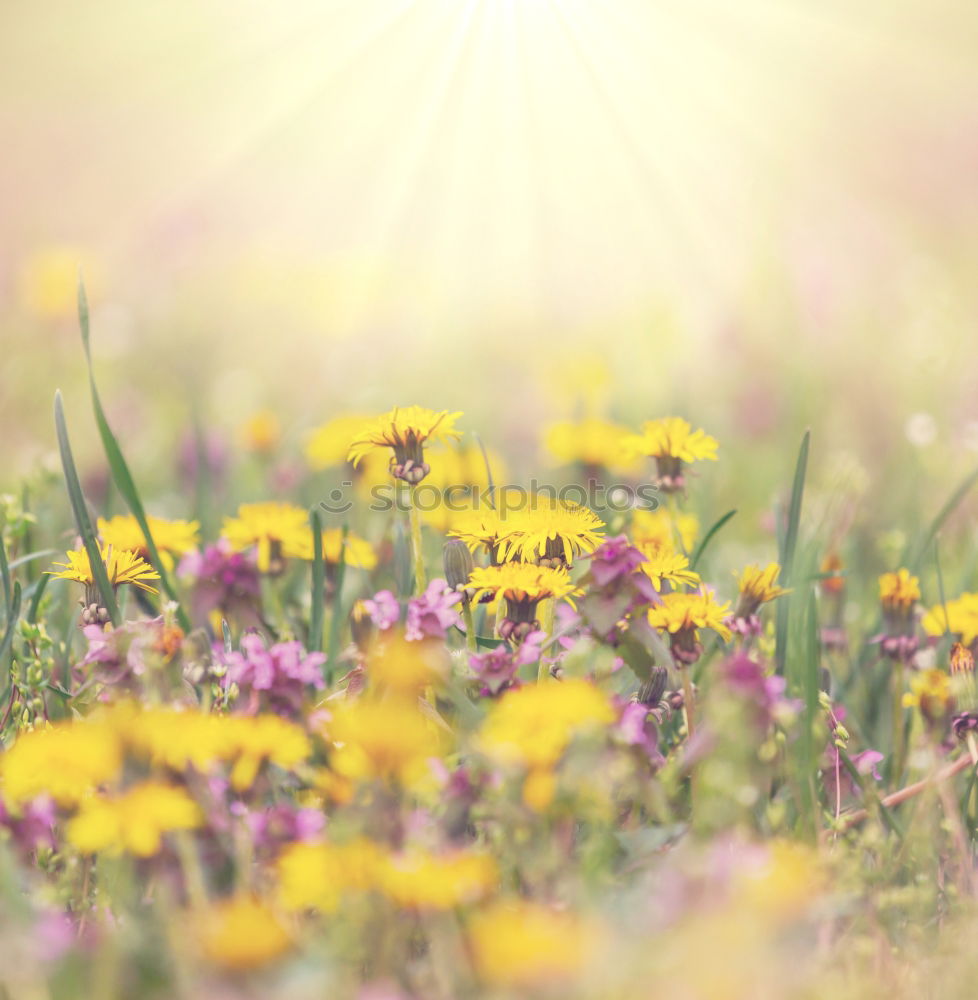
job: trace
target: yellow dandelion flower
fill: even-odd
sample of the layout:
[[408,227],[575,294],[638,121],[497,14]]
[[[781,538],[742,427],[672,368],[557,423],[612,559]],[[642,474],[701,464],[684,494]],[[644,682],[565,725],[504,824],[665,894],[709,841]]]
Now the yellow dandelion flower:
[[[114,588],[123,584],[130,584],[144,591],[154,595],[159,592],[149,582],[159,580],[159,574],[142,558],[135,552],[128,550],[116,550],[110,546],[100,547],[100,552],[110,583]],[[93,590],[95,586],[87,550],[71,550],[66,553],[67,562],[53,564],[62,568],[60,572],[46,571],[52,576],[84,584],[88,590]],[[91,603],[86,597],[86,603]]]
[[102,851],[127,852],[139,857],[151,857],[159,852],[164,834],[174,831],[194,829],[200,825],[203,817],[198,806],[183,789],[155,781],[147,781],[136,785],[119,795],[93,797],[84,801],[78,814],[67,824],[67,839],[84,854]]
[[236,551],[243,551],[256,546],[258,569],[264,573],[280,573],[284,567],[284,560],[291,558],[311,560],[313,547],[312,535],[307,511],[295,505],[277,502],[263,502],[239,505],[237,517],[225,519],[222,534]]
[[701,582],[699,575],[689,568],[689,559],[684,555],[657,548],[650,550],[640,549],[646,557],[646,561],[640,566],[641,570],[649,576],[656,590],[661,591],[664,583],[680,586],[698,587]]
[[0,776],[4,800],[11,803],[22,803],[46,793],[63,806],[75,806],[97,787],[114,781],[120,776],[123,764],[123,751],[117,734],[112,727],[101,722],[74,721],[62,722],[20,734],[11,748],[0,756]]
[[311,468],[320,470],[344,464],[347,460],[351,441],[363,427],[371,421],[371,416],[367,414],[352,413],[338,415],[312,432],[306,445],[305,452],[306,459]]
[[426,442],[449,438],[458,438],[462,435],[453,425],[462,412],[437,411],[415,406],[394,409],[362,426],[353,436],[347,458],[356,466],[365,455],[377,448],[391,448],[394,452],[390,472],[396,478],[415,485],[431,471],[424,459],[423,449]]
[[473,916],[469,926],[468,938],[476,970],[482,980],[493,985],[514,990],[533,989],[578,979],[593,959],[602,936],[596,927],[571,913],[558,911],[529,901],[499,903]]
[[423,910],[447,910],[479,900],[489,894],[498,883],[498,870],[492,857],[484,853],[472,851],[459,851],[443,855],[433,854],[427,851],[411,850],[403,853],[386,857],[379,870],[379,889],[399,906]]
[[232,971],[248,971],[267,965],[283,956],[291,949],[293,942],[289,932],[271,907],[253,896],[244,895],[212,904],[192,920],[195,942],[207,960]]
[[473,600],[480,600],[484,595],[506,598],[506,614],[499,626],[499,634],[505,639],[521,642],[531,633],[540,627],[536,616],[539,602],[544,599],[565,599],[572,603],[574,598],[583,592],[571,582],[568,570],[525,563],[506,563],[501,566],[477,567],[470,576],[469,586],[473,591]]
[[275,449],[281,438],[281,424],[276,414],[272,410],[265,409],[257,412],[247,419],[242,427],[241,431],[244,444],[248,450],[258,454],[269,454]]
[[575,678],[556,684],[530,685],[508,692],[494,705],[482,726],[477,742],[485,753],[501,762],[524,765],[532,771],[548,770],[554,767],[576,735],[593,731],[614,722],[615,713],[607,697],[591,683]]
[[462,540],[474,555],[482,548],[489,556],[493,563],[503,562],[500,551],[501,541],[519,534],[522,530],[521,512],[513,510],[501,510],[485,507],[459,512],[448,532],[449,536]]
[[502,595],[511,606],[529,602],[535,603],[544,598],[569,599],[580,595],[582,591],[574,585],[566,570],[526,563],[508,563],[501,566],[476,567],[470,576],[469,584],[475,591],[475,599],[479,599],[484,595]]
[[694,431],[688,421],[678,417],[671,417],[645,422],[640,434],[627,436],[623,445],[628,453],[656,458],[660,488],[668,492],[682,490],[685,484],[683,469],[684,465],[696,461],[717,459],[718,442],[701,429]]
[[113,725],[126,745],[136,757],[148,760],[152,766],[167,769],[180,773],[191,767],[203,773],[228,757],[230,751],[225,717],[205,714],[200,711],[164,708],[143,709],[133,704],[119,704],[113,708],[111,719]]
[[[169,520],[147,515],[147,521],[152,537],[166,569],[171,570],[174,564],[174,556],[180,556],[196,548],[199,540],[199,525],[198,521]],[[108,520],[99,517],[96,527],[102,543],[116,550],[128,550],[136,552],[142,558],[149,561],[149,554],[145,537],[135,517],[131,515],[118,515]]]
[[699,522],[695,515],[679,513],[674,516],[670,511],[663,509],[652,511],[637,508],[633,513],[631,531],[634,544],[642,551],[648,554],[656,550],[672,552],[680,549],[685,552],[692,552],[699,530]]
[[775,584],[781,570],[779,563],[771,562],[763,569],[757,565],[749,565],[739,574],[733,574],[737,577],[739,596],[735,617],[746,619],[756,614],[761,605],[790,592],[790,591]]
[[519,512],[514,522],[514,530],[502,538],[499,548],[502,560],[535,561],[541,565],[555,567],[570,565],[575,556],[591,552],[602,542],[604,534],[604,522],[587,507],[544,497],[531,497],[526,509]]
[[731,632],[725,622],[730,606],[729,602],[722,605],[717,604],[711,593],[676,593],[663,594],[661,604],[651,607],[648,614],[650,624],[670,635],[673,655],[681,665],[696,662],[702,650],[699,643],[699,628],[711,628],[726,642],[731,638]]
[[312,909],[328,913],[337,910],[344,895],[350,892],[366,892],[376,888],[384,862],[384,854],[379,845],[365,838],[360,837],[341,843],[295,843],[286,847],[277,860],[276,869],[279,897],[282,906],[288,911],[300,911]]
[[901,568],[895,572],[885,573],[879,577],[880,600],[885,612],[905,616],[920,599],[921,595],[918,578],[910,573],[906,568]]
[[960,642],[966,646],[972,645],[978,637],[978,593],[965,593],[956,598],[936,606],[925,613],[921,622],[926,632],[932,636],[940,636],[949,633],[957,636]]
[[630,434],[628,428],[597,417],[590,417],[577,421],[562,421],[550,425],[545,434],[546,447],[556,460],[563,464],[580,464],[590,471],[602,468],[629,469],[636,465],[637,456],[628,454],[624,446],[624,441]]
[[422,716],[416,699],[394,697],[381,700],[350,700],[338,704],[325,728],[325,736],[334,745],[329,764],[336,773],[351,780],[366,781],[375,779],[394,780],[412,786],[430,777],[430,761],[440,756],[445,749],[445,734],[438,731],[433,724]]
[[327,565],[338,566],[342,550],[345,565],[369,571],[377,566],[377,554],[371,543],[353,532],[348,532],[344,541],[342,528],[325,529],[322,534],[323,558]]

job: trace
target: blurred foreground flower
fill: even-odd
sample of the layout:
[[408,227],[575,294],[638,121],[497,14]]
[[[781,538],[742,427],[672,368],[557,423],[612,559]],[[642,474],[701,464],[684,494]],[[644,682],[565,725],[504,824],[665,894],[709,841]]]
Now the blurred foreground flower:
[[284,571],[286,559],[292,558],[311,560],[313,553],[312,535],[307,510],[290,504],[274,502],[241,504],[236,517],[225,519],[222,534],[237,552],[255,548],[257,565],[260,572],[275,575]]

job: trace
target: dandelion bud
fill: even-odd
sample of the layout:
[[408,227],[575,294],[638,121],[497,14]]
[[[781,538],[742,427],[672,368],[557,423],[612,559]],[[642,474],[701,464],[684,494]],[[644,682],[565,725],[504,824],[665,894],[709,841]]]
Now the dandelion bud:
[[651,676],[640,688],[638,694],[638,701],[643,704],[656,707],[664,696],[667,679],[667,669],[660,666],[653,666],[651,670]]
[[465,543],[459,539],[452,539],[445,543],[443,550],[443,563],[446,581],[450,589],[463,593],[468,598],[465,589],[474,566],[472,554]]

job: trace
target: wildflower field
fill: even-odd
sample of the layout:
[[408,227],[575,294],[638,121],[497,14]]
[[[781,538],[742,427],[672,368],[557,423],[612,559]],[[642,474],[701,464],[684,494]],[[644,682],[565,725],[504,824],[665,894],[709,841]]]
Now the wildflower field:
[[978,367],[977,22],[974,0],[737,0],[286,0],[273,4],[55,1],[0,10],[0,197],[0,1000],[973,1000],[978,988]]

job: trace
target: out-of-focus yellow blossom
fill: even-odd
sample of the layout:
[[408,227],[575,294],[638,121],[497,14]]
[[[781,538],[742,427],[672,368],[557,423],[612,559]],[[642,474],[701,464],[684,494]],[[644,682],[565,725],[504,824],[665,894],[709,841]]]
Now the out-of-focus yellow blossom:
[[698,628],[711,628],[726,641],[730,639],[731,633],[725,622],[730,607],[729,602],[722,605],[716,603],[711,593],[670,593],[663,595],[661,604],[650,608],[648,617],[651,625],[673,635],[685,633],[698,641]]
[[377,556],[373,546],[367,541],[353,532],[348,532],[344,541],[342,528],[325,529],[322,534],[323,558],[328,565],[338,565],[342,551],[345,565],[369,571],[377,566]]
[[281,571],[284,559],[293,558],[311,561],[313,552],[313,540],[307,511],[300,507],[281,502],[264,502],[239,505],[237,517],[225,518],[222,533],[235,550],[241,551],[256,547],[258,568],[262,573]]
[[808,906],[824,885],[817,852],[805,844],[786,840],[775,840],[767,846],[767,858],[758,866],[745,868],[739,879],[738,899],[746,909],[760,912],[770,917],[787,919],[796,916]]
[[307,461],[311,468],[319,470],[344,464],[347,459],[351,441],[360,429],[371,421],[371,417],[367,414],[352,413],[338,415],[315,430],[308,440],[305,451]]
[[80,248],[68,246],[52,246],[35,252],[24,261],[19,277],[20,295],[25,308],[31,313],[42,319],[75,319],[77,312],[77,291],[80,272],[84,274],[87,294],[91,300],[98,296],[100,269],[90,255]]
[[376,685],[381,690],[418,695],[426,686],[444,681],[450,670],[450,661],[448,653],[443,643],[432,641],[408,641],[399,633],[389,637],[382,633],[371,644],[367,654],[366,665],[367,678],[372,687]]
[[925,613],[922,619],[922,624],[928,635],[939,636],[948,633],[958,636],[961,643],[967,646],[972,645],[978,637],[978,593],[964,593],[959,597],[935,606]]
[[242,427],[242,438],[247,449],[258,454],[269,454],[275,449],[281,438],[281,424],[276,414],[272,410],[264,409],[255,413],[245,421]]
[[114,781],[119,777],[123,764],[122,746],[113,727],[101,722],[72,721],[59,723],[20,734],[13,746],[0,756],[0,774],[4,799],[11,803],[22,803],[46,793],[63,806],[74,806],[99,786]]
[[[159,580],[159,575],[150,564],[133,551],[115,549],[110,546],[100,547],[100,554],[104,563],[110,584],[114,587],[124,584],[131,584],[144,591],[154,595],[159,593],[150,581]],[[46,571],[52,576],[81,583],[89,587],[95,586],[87,550],[83,548],[79,550],[71,550],[66,553],[67,562],[53,564],[62,568],[60,572]]]
[[225,718],[223,725],[227,730],[228,758],[232,764],[230,779],[232,787],[239,792],[252,786],[262,764],[267,762],[284,769],[291,769],[309,757],[311,748],[308,738],[303,730],[295,724],[277,716],[268,714],[249,717],[238,716]]
[[233,971],[249,971],[271,963],[288,952],[293,943],[290,933],[269,905],[252,896],[242,895],[210,905],[192,921],[196,942],[205,958],[213,963]]
[[526,686],[506,693],[491,709],[478,736],[478,745],[488,755],[505,763],[522,764],[531,770],[551,768],[558,762],[573,738],[578,735],[598,730],[614,721],[615,713],[606,695],[591,683],[573,678],[559,683]]
[[434,411],[420,406],[408,406],[394,409],[366,423],[352,435],[348,457],[355,467],[365,455],[376,449],[391,448],[394,453],[391,465],[391,474],[410,483],[418,483],[430,470],[424,461],[424,447],[427,442],[461,437],[461,433],[453,426],[462,412]]
[[498,872],[494,860],[487,854],[471,851],[458,851],[444,856],[421,851],[409,851],[404,853],[386,857],[379,870],[379,889],[399,905],[419,909],[449,909],[481,899],[492,891],[498,882]]
[[482,980],[495,986],[519,990],[553,985],[579,977],[593,959],[600,944],[601,932],[572,913],[560,912],[537,903],[521,901],[496,904],[474,915],[469,924],[469,941],[476,971]]
[[921,595],[918,578],[914,576],[904,567],[896,571],[883,574],[879,577],[879,587],[881,603],[885,612],[906,615],[920,599]]
[[670,552],[677,551],[677,536],[683,551],[688,552],[692,551],[699,529],[699,523],[695,515],[679,513],[674,516],[667,510],[663,509],[652,511],[637,508],[633,514],[631,532],[635,546],[648,555],[657,550]]
[[449,536],[461,539],[474,554],[483,549],[494,563],[502,562],[501,541],[521,531],[521,511],[508,509],[504,510],[484,507],[459,512],[448,532]]
[[89,798],[84,801],[79,812],[68,824],[67,837],[81,852],[92,853],[100,851],[127,852],[140,857],[149,857],[159,852],[165,832],[195,829],[202,821],[201,811],[192,798],[182,789],[156,781],[148,781],[134,786],[120,795]]
[[698,587],[701,581],[699,575],[690,569],[688,558],[680,553],[666,551],[662,549],[656,549],[651,551],[642,551],[646,556],[646,560],[639,568],[649,576],[656,590],[661,590],[664,582],[677,586]]
[[493,510],[488,505],[489,476],[486,465],[488,459],[494,483],[504,483],[507,476],[507,466],[498,452],[488,449],[485,455],[477,444],[458,445],[430,450],[431,468],[424,487],[417,496],[417,503],[423,519],[434,528],[443,532],[464,524],[475,510]]
[[333,716],[326,726],[326,737],[335,745],[330,757],[330,767],[340,775],[355,780],[397,780],[409,786],[430,778],[430,761],[445,750],[445,734],[438,731],[433,724],[422,716],[416,699],[394,697],[381,700],[363,699],[346,701],[331,709]]
[[522,799],[524,805],[536,812],[544,812],[552,803],[555,797],[557,788],[557,780],[553,770],[548,767],[535,767],[528,772],[523,782]]
[[[153,539],[165,567],[168,571],[174,567],[174,556],[180,556],[196,548],[199,534],[199,525],[198,521],[168,520],[147,515],[147,523]],[[149,553],[144,535],[135,517],[131,515],[117,515],[108,520],[99,517],[97,524],[97,530],[103,544],[115,550],[132,550],[142,558],[148,561]]]
[[953,703],[953,693],[950,675],[939,669],[934,668],[914,673],[910,679],[910,692],[904,694],[902,701],[904,707],[918,708],[925,719],[931,722],[938,722],[950,713]]
[[278,858],[277,873],[280,901],[284,908],[293,911],[315,909],[324,912],[334,912],[347,892],[368,892],[376,887],[385,856],[379,845],[365,838],[356,838],[343,843],[295,843],[287,846]]
[[546,447],[558,462],[566,464],[578,463],[589,469],[605,468],[623,470],[634,468],[638,465],[637,456],[627,454],[622,442],[631,434],[628,428],[598,417],[589,417],[578,421],[562,421],[550,425],[545,434]]
[[693,430],[689,422],[679,417],[669,417],[645,422],[640,433],[627,436],[624,442],[625,449],[634,454],[657,458],[671,458],[686,463],[702,460],[717,460],[718,442],[701,429]]
[[311,751],[310,741],[301,727],[276,715],[241,716],[209,715],[194,711],[161,708],[142,711],[130,705],[119,707],[112,716],[112,724],[135,755],[147,758],[152,764],[180,772],[192,767],[205,774],[218,764],[231,765],[231,784],[238,792],[251,786],[264,762],[289,770],[307,759]]

